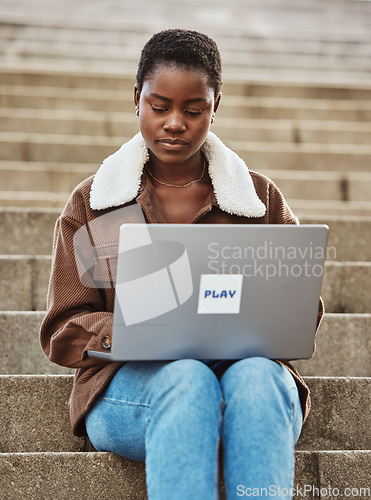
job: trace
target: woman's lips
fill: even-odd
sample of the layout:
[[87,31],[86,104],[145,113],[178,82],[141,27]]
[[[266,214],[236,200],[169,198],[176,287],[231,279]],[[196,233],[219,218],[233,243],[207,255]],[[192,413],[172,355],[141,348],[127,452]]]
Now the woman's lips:
[[188,145],[188,143],[187,142],[180,139],[176,139],[166,138],[156,141],[159,143],[167,150],[172,151],[178,151],[182,149]]

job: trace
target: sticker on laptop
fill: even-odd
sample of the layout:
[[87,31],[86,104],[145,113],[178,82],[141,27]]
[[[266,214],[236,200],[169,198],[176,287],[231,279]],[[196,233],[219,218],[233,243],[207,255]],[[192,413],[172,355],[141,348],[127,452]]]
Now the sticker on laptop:
[[242,274],[201,274],[197,314],[239,314],[240,310],[243,276]]

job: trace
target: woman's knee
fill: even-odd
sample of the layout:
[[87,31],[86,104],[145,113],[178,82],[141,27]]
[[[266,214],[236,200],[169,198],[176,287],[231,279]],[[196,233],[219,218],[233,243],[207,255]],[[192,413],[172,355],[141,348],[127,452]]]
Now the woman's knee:
[[166,394],[170,391],[176,392],[178,396],[186,396],[187,399],[192,398],[204,401],[215,402],[219,403],[222,398],[222,394],[219,382],[217,378],[210,368],[200,361],[192,359],[182,359],[166,364],[161,370],[157,372],[151,383],[153,391],[159,394]]
[[253,357],[241,360],[232,365],[222,377],[221,384],[226,401],[231,400],[235,394],[240,398],[244,396],[250,400],[253,405],[256,398],[262,403],[265,399],[268,403],[283,398],[291,407],[298,398],[298,393],[296,384],[294,379],[287,369],[282,365],[270,359],[261,357]]

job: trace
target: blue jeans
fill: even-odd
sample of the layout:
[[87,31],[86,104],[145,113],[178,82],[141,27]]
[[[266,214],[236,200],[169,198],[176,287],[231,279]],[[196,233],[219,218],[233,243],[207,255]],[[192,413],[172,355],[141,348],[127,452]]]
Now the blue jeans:
[[[187,359],[170,362],[129,362],[118,371],[105,392],[87,415],[86,426],[89,438],[97,450],[111,452],[138,461],[145,461],[148,499],[210,500],[218,498],[218,464],[220,439],[224,450],[224,471],[227,499],[252,496],[255,487],[260,497],[269,496],[269,492],[292,488],[294,479],[294,446],[300,434],[302,423],[302,413],[296,384],[288,369],[269,359],[254,357],[237,361],[226,369],[220,380],[209,366],[201,361]],[[292,498],[289,494],[280,498]]]

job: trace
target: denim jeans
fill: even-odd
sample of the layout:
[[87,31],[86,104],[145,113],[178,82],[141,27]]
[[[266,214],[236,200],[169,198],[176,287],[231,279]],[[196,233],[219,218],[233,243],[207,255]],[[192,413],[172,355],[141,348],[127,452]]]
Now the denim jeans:
[[[129,362],[119,370],[100,399],[95,404],[87,416],[86,425],[89,438],[98,451],[109,451],[137,461],[145,461],[148,498],[152,500],[209,500],[218,498],[218,477],[219,445],[221,440],[224,454],[224,473],[227,498],[231,499],[252,496],[268,497],[294,487],[294,446],[300,434],[302,423],[302,413],[296,384],[288,370],[276,362],[263,358],[255,357],[238,361],[229,366],[219,378],[205,362],[187,359],[170,362]],[[291,498],[289,493],[280,498]]]

